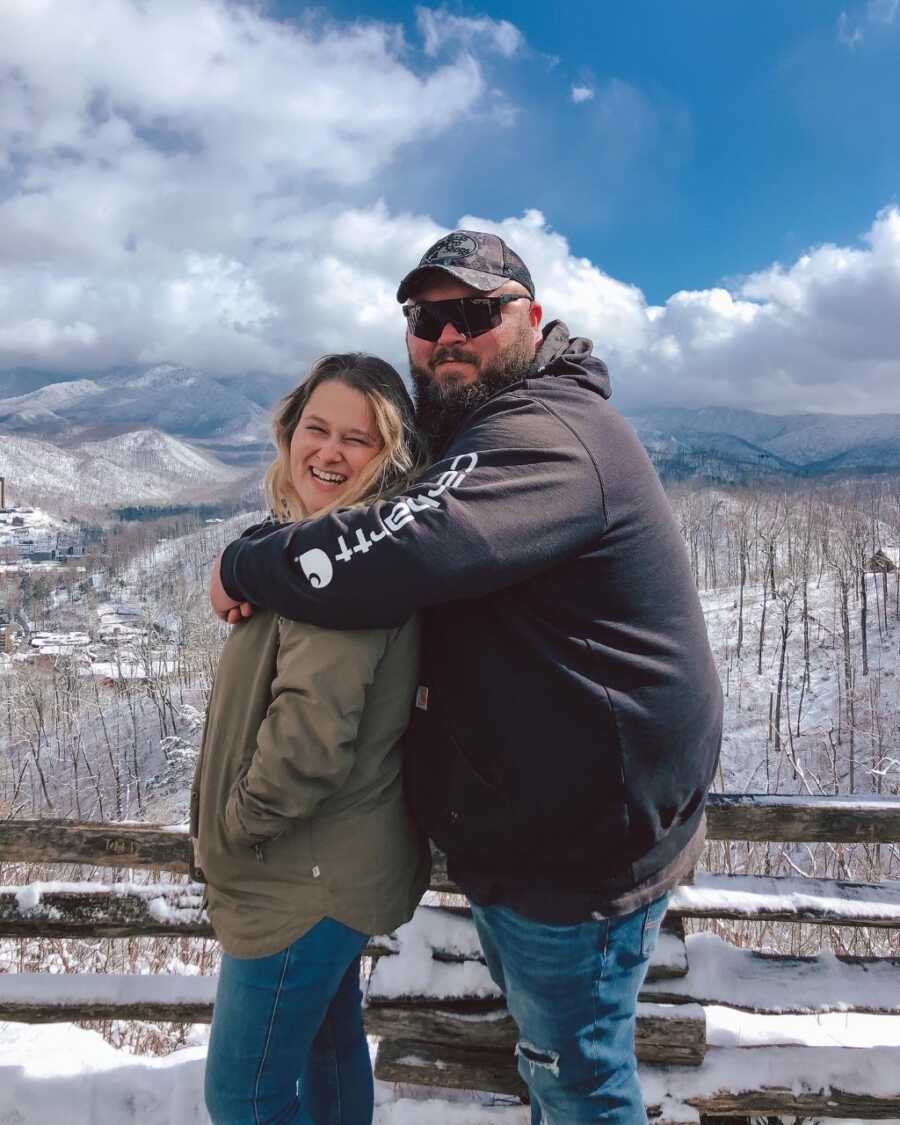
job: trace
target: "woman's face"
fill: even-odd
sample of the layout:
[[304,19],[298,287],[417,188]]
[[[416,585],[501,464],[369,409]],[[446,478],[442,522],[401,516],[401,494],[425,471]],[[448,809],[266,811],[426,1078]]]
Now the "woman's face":
[[306,513],[312,515],[346,491],[366,466],[384,448],[368,400],[361,392],[334,379],[316,386],[305,407],[292,436],[290,447],[291,480]]

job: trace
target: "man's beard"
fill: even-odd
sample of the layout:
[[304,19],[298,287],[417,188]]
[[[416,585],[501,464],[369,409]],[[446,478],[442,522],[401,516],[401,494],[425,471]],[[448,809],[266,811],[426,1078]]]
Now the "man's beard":
[[[520,380],[526,375],[535,355],[533,336],[525,332],[499,352],[491,364],[481,369],[473,382],[464,383],[454,378],[438,381],[427,368],[419,368],[410,363],[410,369],[416,392],[416,424],[419,431],[429,443],[432,456],[438,457],[447,446],[463,417],[498,391]],[[432,367],[448,359],[478,364],[478,356],[462,347],[435,348],[431,361]]]

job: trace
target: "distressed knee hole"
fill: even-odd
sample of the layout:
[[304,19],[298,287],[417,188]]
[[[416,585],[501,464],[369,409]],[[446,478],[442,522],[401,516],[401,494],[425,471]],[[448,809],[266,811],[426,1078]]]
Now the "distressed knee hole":
[[559,1077],[559,1053],[538,1047],[521,1039],[516,1045],[516,1055],[528,1061],[532,1074],[539,1067],[548,1070],[555,1077]]

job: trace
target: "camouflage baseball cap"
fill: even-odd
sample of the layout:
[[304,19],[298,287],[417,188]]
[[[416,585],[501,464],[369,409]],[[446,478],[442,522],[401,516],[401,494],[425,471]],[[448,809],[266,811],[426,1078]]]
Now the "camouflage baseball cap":
[[530,273],[523,260],[496,235],[477,231],[457,230],[443,237],[426,251],[417,267],[402,279],[396,297],[401,303],[408,297],[410,288],[417,279],[427,271],[436,270],[450,275],[475,289],[488,292],[511,280],[521,283],[533,298],[535,292]]

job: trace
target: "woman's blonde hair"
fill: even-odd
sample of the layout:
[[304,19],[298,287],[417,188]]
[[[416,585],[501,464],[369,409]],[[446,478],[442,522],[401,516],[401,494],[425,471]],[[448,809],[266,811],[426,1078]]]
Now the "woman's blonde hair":
[[382,448],[347,489],[314,515],[323,515],[339,507],[348,507],[401,491],[426,463],[424,447],[415,429],[413,404],[400,376],[392,366],[379,358],[363,353],[344,353],[323,356],[314,363],[306,379],[278,405],[273,422],[273,432],[277,451],[275,460],[267,471],[264,484],[267,504],[276,520],[300,521],[311,514],[305,511],[292,482],[290,455],[291,440],[302,413],[315,389],[326,382],[337,381],[363,394],[372,411]]

